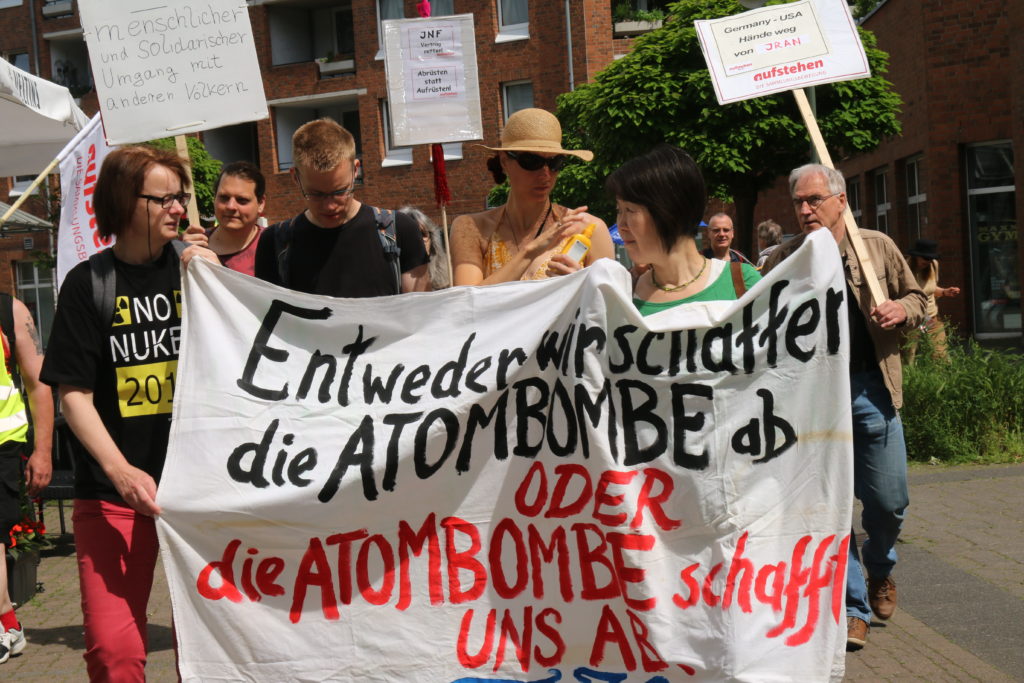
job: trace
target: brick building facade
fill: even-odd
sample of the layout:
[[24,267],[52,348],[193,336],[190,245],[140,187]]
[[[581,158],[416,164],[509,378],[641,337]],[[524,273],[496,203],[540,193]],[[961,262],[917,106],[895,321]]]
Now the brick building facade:
[[[290,137],[299,124],[320,116],[331,116],[353,131],[364,167],[358,196],[368,203],[394,207],[414,204],[438,220],[441,215],[434,202],[433,173],[427,145],[394,149],[388,141],[385,72],[380,36],[381,19],[417,17],[416,0],[248,0],[250,20],[270,116],[265,120],[202,132],[208,152],[223,162],[246,159],[258,164],[268,179],[267,218],[272,222],[299,212],[303,202],[287,171],[291,167]],[[586,81],[631,46],[631,33],[618,32],[612,22],[611,0],[432,0],[433,16],[472,13],[474,21],[484,135],[480,143],[495,145],[505,118],[519,108],[533,106],[554,110],[557,96]],[[20,67],[68,87],[89,116],[99,109],[75,0],[0,0],[0,54]],[[449,223],[456,215],[482,210],[493,182],[484,164],[489,153],[472,142],[446,144],[448,182],[453,196],[447,212]],[[17,249],[21,235],[0,239],[0,290],[22,292],[23,286],[15,276],[16,264],[33,260],[39,254]],[[0,179],[0,202],[17,195],[32,178]],[[33,197],[25,207],[41,217],[49,214],[42,200]],[[48,234],[43,230],[35,239],[35,249],[49,251]],[[651,0],[633,0],[643,10]]]
[[[1024,30],[1024,4],[1016,0],[886,0],[862,22],[878,37],[878,46],[891,55],[889,79],[903,98],[902,135],[887,141],[871,153],[836,161],[848,180],[848,198],[861,226],[884,230],[905,250],[920,237],[939,241],[941,284],[962,287],[959,299],[939,299],[941,315],[949,317],[966,334],[997,343],[1021,344],[1022,339],[1020,282],[1024,269],[1024,240],[1020,240],[1017,216],[1024,212],[1024,193],[1014,191],[1024,173],[1024,47],[1018,38]],[[756,221],[773,216],[791,233],[797,228],[783,181],[758,202]]]

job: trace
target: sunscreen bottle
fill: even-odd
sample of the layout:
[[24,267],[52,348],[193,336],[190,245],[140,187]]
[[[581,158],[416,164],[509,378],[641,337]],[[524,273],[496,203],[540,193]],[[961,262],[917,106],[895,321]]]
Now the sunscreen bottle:
[[591,238],[596,224],[591,223],[580,233],[573,236],[561,252],[567,255],[573,260],[582,263],[591,247]]

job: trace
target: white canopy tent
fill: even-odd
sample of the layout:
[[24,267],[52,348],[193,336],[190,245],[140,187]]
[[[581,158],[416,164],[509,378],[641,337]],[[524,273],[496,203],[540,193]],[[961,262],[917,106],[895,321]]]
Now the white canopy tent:
[[0,163],[0,176],[38,174],[45,169],[49,170],[51,164],[64,147],[89,120],[76,104],[67,88],[30,74],[0,59]]

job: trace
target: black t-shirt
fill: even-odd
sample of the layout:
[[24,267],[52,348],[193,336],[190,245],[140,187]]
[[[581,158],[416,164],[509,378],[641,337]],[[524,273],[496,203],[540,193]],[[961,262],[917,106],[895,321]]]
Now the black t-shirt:
[[[128,264],[115,259],[115,312],[109,327],[101,325],[94,301],[89,262],[80,263],[69,272],[63,283],[40,379],[51,386],[66,385],[93,390],[93,402],[106,429],[128,461],[159,481],[167,449],[181,329],[180,261],[173,247],[167,244],[157,262],[143,265]],[[100,466],[75,437],[70,440],[75,459],[75,497],[123,502]]]
[[[288,283],[281,282],[276,247],[276,233],[281,223],[270,226],[261,237],[256,253],[255,277],[302,292],[340,297],[370,297],[394,294],[394,273],[385,256],[373,210],[370,206],[363,204],[353,219],[336,228],[322,228],[311,223],[303,212],[294,221],[288,256]],[[400,250],[400,269],[403,273],[429,262],[418,227],[413,219],[396,211],[395,216],[396,239]]]

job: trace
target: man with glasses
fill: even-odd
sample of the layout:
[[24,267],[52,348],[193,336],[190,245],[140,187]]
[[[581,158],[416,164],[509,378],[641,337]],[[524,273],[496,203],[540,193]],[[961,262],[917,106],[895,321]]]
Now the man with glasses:
[[294,166],[290,172],[306,203],[306,210],[292,219],[270,226],[260,238],[256,254],[255,275],[263,280],[304,292],[342,297],[368,297],[429,290],[428,258],[416,223],[403,214],[378,210],[363,204],[353,196],[360,163],[355,154],[355,143],[351,133],[332,120],[325,118],[306,123],[294,133],[292,142]]
[[[802,235],[773,250],[762,271],[766,273],[798,247],[809,232],[824,228],[831,232],[839,246],[846,277],[849,328],[850,381],[854,443],[854,492],[863,505],[862,525],[868,537],[859,552],[855,536],[851,534],[846,590],[848,649],[857,650],[865,646],[872,612],[882,621],[890,618],[896,606],[897,594],[892,572],[897,560],[895,546],[909,500],[906,477],[906,447],[898,411],[902,404],[902,372],[899,352],[901,330],[919,325],[924,317],[926,299],[897,245],[885,234],[871,230],[860,230],[862,241],[888,300],[874,307],[859,260],[848,238],[844,216],[846,206],[845,183],[842,173],[822,165],[810,164],[795,169],[790,176],[790,191]],[[861,557],[867,572],[867,582],[860,566]]]
[[724,213],[716,213],[708,219],[704,232],[704,236],[708,246],[701,251],[706,258],[713,258],[726,261],[745,263],[753,265],[742,253],[731,247],[734,237],[734,223],[730,216]]

